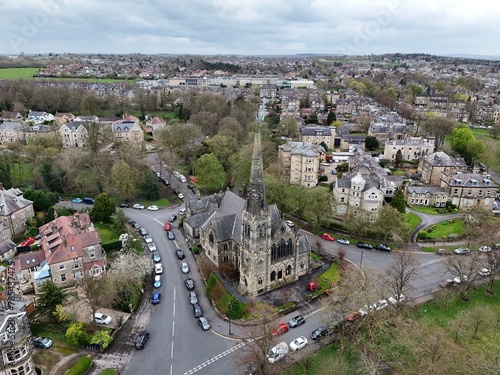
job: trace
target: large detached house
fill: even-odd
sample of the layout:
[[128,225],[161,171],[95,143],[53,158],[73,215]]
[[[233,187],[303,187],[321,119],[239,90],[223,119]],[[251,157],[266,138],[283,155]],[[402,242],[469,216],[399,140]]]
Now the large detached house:
[[137,122],[133,121],[128,122],[124,122],[116,123],[111,125],[113,137],[115,142],[119,143],[124,142],[140,147],[142,147],[144,137],[144,133],[140,126]]
[[72,148],[70,147],[81,148],[86,147],[87,143],[88,135],[88,130],[83,122],[74,121],[67,124],[63,124],[59,129],[59,134],[61,138],[62,142],[64,148]]
[[455,173],[467,170],[467,166],[463,158],[459,157],[456,158],[448,155],[445,152],[439,151],[427,155],[421,158],[418,167],[418,172],[421,173],[421,179],[423,183],[435,186],[439,186],[441,183],[441,179],[444,172],[449,173]]
[[51,113],[36,111],[32,111],[30,110],[27,117],[27,122],[31,123],[35,125],[37,124],[41,124],[44,122],[49,122],[54,121],[55,117]]
[[476,205],[488,209],[493,209],[497,188],[491,179],[489,175],[485,176],[479,173],[460,172],[456,173],[452,172],[444,173],[442,174],[441,186],[448,195],[450,201],[460,209],[469,210]]
[[318,183],[320,164],[326,159],[324,147],[320,145],[302,142],[288,142],[287,144],[278,146],[278,159],[286,180],[291,184],[307,187],[315,187]]
[[23,124],[18,122],[5,122],[0,125],[0,144],[4,144],[13,143],[20,141],[24,141],[25,137],[25,131],[27,127]]
[[84,274],[98,276],[106,272],[106,255],[101,246],[101,241],[98,232],[94,227],[88,213],[76,214],[72,216],[61,216],[38,228],[41,236],[40,244],[44,253],[44,261],[37,265],[40,270],[33,273],[35,288],[47,280],[51,280],[58,285],[67,285],[73,283]]
[[2,183],[0,183],[0,220],[3,225],[10,233],[10,237],[22,233],[26,228],[26,222],[34,216],[33,202],[23,197],[22,191],[16,188],[5,190]]

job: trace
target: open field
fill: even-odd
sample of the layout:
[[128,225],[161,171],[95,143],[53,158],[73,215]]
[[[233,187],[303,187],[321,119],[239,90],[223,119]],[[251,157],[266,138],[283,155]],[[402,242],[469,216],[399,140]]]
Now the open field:
[[0,69],[0,79],[20,79],[22,78],[27,79],[33,79],[33,75],[40,69],[37,68],[2,68],[4,69]]

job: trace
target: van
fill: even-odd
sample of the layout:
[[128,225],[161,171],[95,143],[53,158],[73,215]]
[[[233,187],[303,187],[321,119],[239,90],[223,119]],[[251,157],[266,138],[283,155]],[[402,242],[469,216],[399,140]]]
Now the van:
[[287,343],[284,342],[280,342],[280,343],[273,347],[269,352],[267,356],[268,362],[272,364],[284,357],[288,352],[289,351]]

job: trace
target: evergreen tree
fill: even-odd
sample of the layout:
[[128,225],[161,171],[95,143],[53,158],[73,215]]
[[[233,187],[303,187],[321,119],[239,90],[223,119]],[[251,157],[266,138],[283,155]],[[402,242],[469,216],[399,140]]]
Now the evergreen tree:
[[405,213],[406,209],[406,204],[404,194],[402,190],[397,190],[392,200],[391,205],[393,207],[399,211],[401,213]]
[[38,299],[38,303],[37,308],[41,315],[48,315],[51,319],[54,311],[56,311],[57,305],[62,305],[66,298],[66,296],[62,288],[57,285],[51,281],[46,281],[39,287],[40,294]]
[[106,193],[102,193],[97,196],[95,200],[93,209],[91,211],[90,215],[93,221],[98,222],[104,222],[108,223],[112,221],[111,220],[112,215],[116,212],[116,208],[112,200],[108,197]]

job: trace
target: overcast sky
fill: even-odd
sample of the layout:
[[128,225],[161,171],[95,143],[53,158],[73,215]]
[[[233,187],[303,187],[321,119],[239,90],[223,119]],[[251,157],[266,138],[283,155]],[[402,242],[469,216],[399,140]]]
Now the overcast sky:
[[27,53],[115,53],[228,54],[273,55],[304,53],[333,54],[377,54],[393,52],[420,52],[443,55],[450,54],[500,55],[500,2],[488,0],[307,0],[45,0],[3,0],[2,7],[0,54]]

